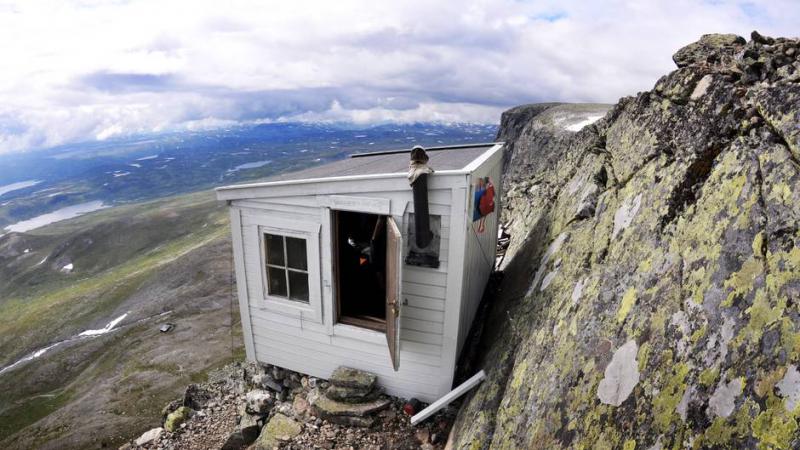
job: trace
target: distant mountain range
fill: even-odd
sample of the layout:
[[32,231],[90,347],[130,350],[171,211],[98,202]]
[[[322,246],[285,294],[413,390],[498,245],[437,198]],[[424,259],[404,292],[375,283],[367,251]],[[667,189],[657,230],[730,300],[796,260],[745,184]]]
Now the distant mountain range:
[[[142,201],[248,180],[253,180],[342,158],[352,153],[392,148],[407,148],[417,144],[430,146],[494,140],[497,125],[475,124],[444,124],[422,123],[403,125],[393,124],[367,127],[343,124],[280,123],[233,127],[218,130],[177,132],[66,145],[23,153],[0,155],[0,235],[9,231],[23,231],[42,222],[112,205]],[[56,214],[41,219],[42,214]]]

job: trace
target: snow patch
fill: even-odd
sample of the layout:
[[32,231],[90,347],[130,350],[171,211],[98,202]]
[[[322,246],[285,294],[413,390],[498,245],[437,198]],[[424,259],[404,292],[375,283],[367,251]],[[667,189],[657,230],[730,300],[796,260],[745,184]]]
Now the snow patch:
[[566,130],[574,132],[578,132],[586,126],[591,124],[597,121],[603,117],[603,115],[597,115],[595,116],[589,116],[584,120],[574,124],[565,127]]
[[106,334],[113,330],[114,327],[123,320],[126,318],[129,313],[125,313],[108,323],[105,327],[101,329],[87,330],[80,333],[79,336],[96,336]]
[[74,267],[73,263],[69,263],[61,268],[60,271],[64,273],[70,273],[73,271]]
[[37,350],[14,363],[4,368],[0,369],[0,374],[11,370],[15,367],[26,362],[39,358],[43,355],[49,350],[61,344],[63,342],[59,342]]
[[29,180],[25,181],[13,183],[6,185],[0,186],[0,196],[1,196],[9,192],[34,186],[42,182],[40,180]]
[[270,163],[272,160],[264,160],[262,161],[258,161],[242,164],[228,170],[229,173],[238,171],[243,170],[256,168],[264,166]]

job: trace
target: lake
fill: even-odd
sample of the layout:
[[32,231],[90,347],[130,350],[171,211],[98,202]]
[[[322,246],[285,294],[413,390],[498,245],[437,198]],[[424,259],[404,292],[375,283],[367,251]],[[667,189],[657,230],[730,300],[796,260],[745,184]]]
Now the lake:
[[40,215],[33,218],[21,221],[5,227],[5,230],[11,232],[25,232],[53,223],[64,220],[73,218],[94,211],[108,207],[109,206],[98,200],[65,207],[52,212]]

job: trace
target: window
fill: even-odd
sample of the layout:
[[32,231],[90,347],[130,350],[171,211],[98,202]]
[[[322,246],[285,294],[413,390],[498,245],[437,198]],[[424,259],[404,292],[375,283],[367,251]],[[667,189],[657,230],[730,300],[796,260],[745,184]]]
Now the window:
[[266,260],[267,291],[269,296],[283,297],[291,300],[309,303],[309,279],[308,260],[306,250],[306,240],[301,238],[264,233]]

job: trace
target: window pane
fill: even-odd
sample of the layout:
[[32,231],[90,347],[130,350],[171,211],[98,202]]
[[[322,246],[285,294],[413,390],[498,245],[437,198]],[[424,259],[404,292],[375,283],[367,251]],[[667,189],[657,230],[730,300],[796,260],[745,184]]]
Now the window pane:
[[301,270],[307,270],[306,242],[305,239],[287,237],[286,239],[288,263],[288,267]]
[[269,264],[283,266],[285,265],[284,261],[283,238],[284,237],[270,234],[265,234],[265,239],[267,254],[267,263]]
[[268,283],[269,285],[268,290],[268,294],[273,295],[287,297],[287,290],[285,274],[285,270],[271,267],[267,267]]
[[309,300],[308,273],[289,271],[290,295],[290,299],[300,300],[306,302],[310,301]]

